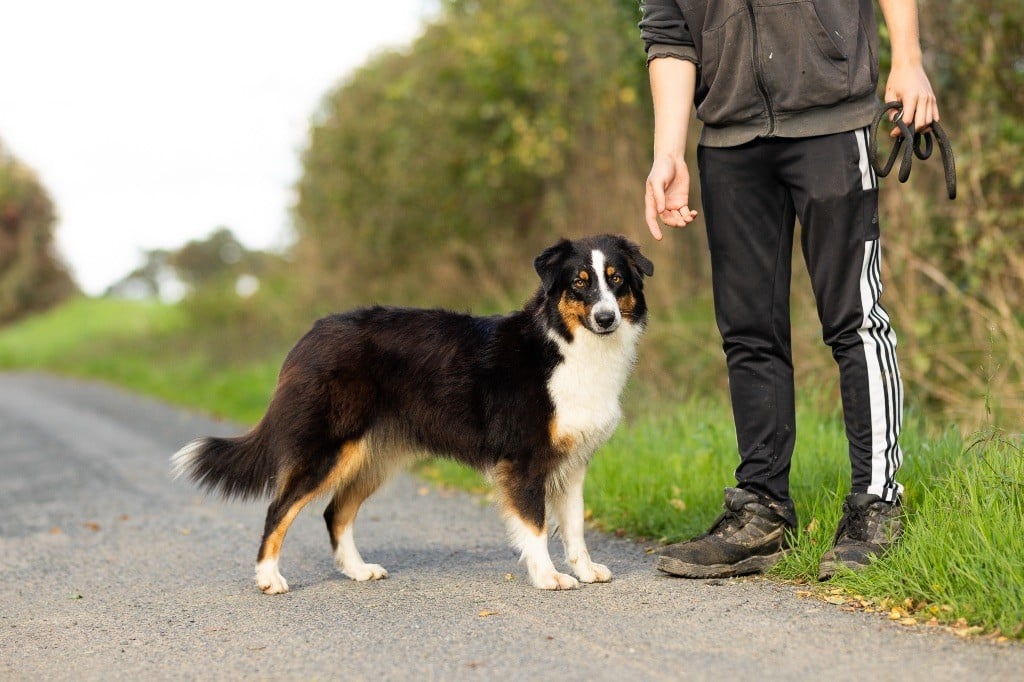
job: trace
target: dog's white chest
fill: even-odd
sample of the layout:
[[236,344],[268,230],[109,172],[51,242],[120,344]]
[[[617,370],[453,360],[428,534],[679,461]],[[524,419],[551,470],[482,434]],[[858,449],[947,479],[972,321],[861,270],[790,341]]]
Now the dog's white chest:
[[552,334],[563,356],[563,360],[555,369],[548,383],[548,390],[555,408],[553,436],[574,443],[576,450],[587,456],[609,438],[621,419],[620,396],[636,359],[636,349],[641,329],[627,322],[611,335],[600,336],[584,331],[579,332],[571,344]]

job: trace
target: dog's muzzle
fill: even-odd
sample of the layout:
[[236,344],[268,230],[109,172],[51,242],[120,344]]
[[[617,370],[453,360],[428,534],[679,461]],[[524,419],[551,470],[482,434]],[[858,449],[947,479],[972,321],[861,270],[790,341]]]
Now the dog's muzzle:
[[603,334],[610,333],[616,330],[621,321],[621,316],[617,309],[601,308],[603,309],[595,309],[592,313],[592,328],[596,333]]

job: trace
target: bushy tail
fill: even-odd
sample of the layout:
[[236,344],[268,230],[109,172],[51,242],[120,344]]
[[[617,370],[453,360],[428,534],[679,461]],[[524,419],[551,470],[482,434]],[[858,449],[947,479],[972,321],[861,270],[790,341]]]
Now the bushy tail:
[[277,473],[276,463],[258,428],[245,435],[231,438],[205,437],[190,442],[171,457],[172,471],[175,478],[186,475],[205,490],[219,492],[223,497],[245,499],[262,497],[272,493]]

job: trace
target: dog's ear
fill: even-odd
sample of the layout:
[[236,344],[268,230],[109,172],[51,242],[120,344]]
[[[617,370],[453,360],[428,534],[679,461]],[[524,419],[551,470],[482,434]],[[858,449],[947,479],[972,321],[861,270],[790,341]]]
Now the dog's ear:
[[626,254],[634,275],[638,281],[642,280],[642,275],[653,276],[654,272],[654,264],[641,253],[639,245],[623,237],[619,237],[619,242],[621,247]]
[[559,242],[545,250],[535,258],[534,263],[535,269],[541,280],[544,292],[549,291],[555,283],[561,270],[562,264],[571,252],[571,241],[562,238]]

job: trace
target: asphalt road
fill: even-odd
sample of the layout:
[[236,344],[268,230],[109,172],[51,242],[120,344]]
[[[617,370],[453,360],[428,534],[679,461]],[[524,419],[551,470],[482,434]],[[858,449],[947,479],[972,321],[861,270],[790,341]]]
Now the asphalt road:
[[237,428],[108,387],[32,374],[0,374],[0,679],[333,679],[360,680],[501,679],[632,680],[753,678],[861,680],[881,676],[903,680],[1024,679],[1024,646],[965,641],[934,629],[900,627],[877,615],[845,612],[816,600],[797,597],[797,588],[764,581],[686,581],[658,575],[643,545],[589,531],[592,554],[616,574],[612,583],[555,593],[532,589],[506,543],[498,514],[479,499],[430,487],[410,476],[401,476],[365,505],[355,530],[364,557],[389,569],[389,580],[356,584],[335,571],[319,509],[303,512],[291,529],[282,554],[282,570],[293,591],[283,596],[260,594],[251,577],[265,506],[204,499],[188,483],[170,480],[167,457],[196,435],[235,433]]

